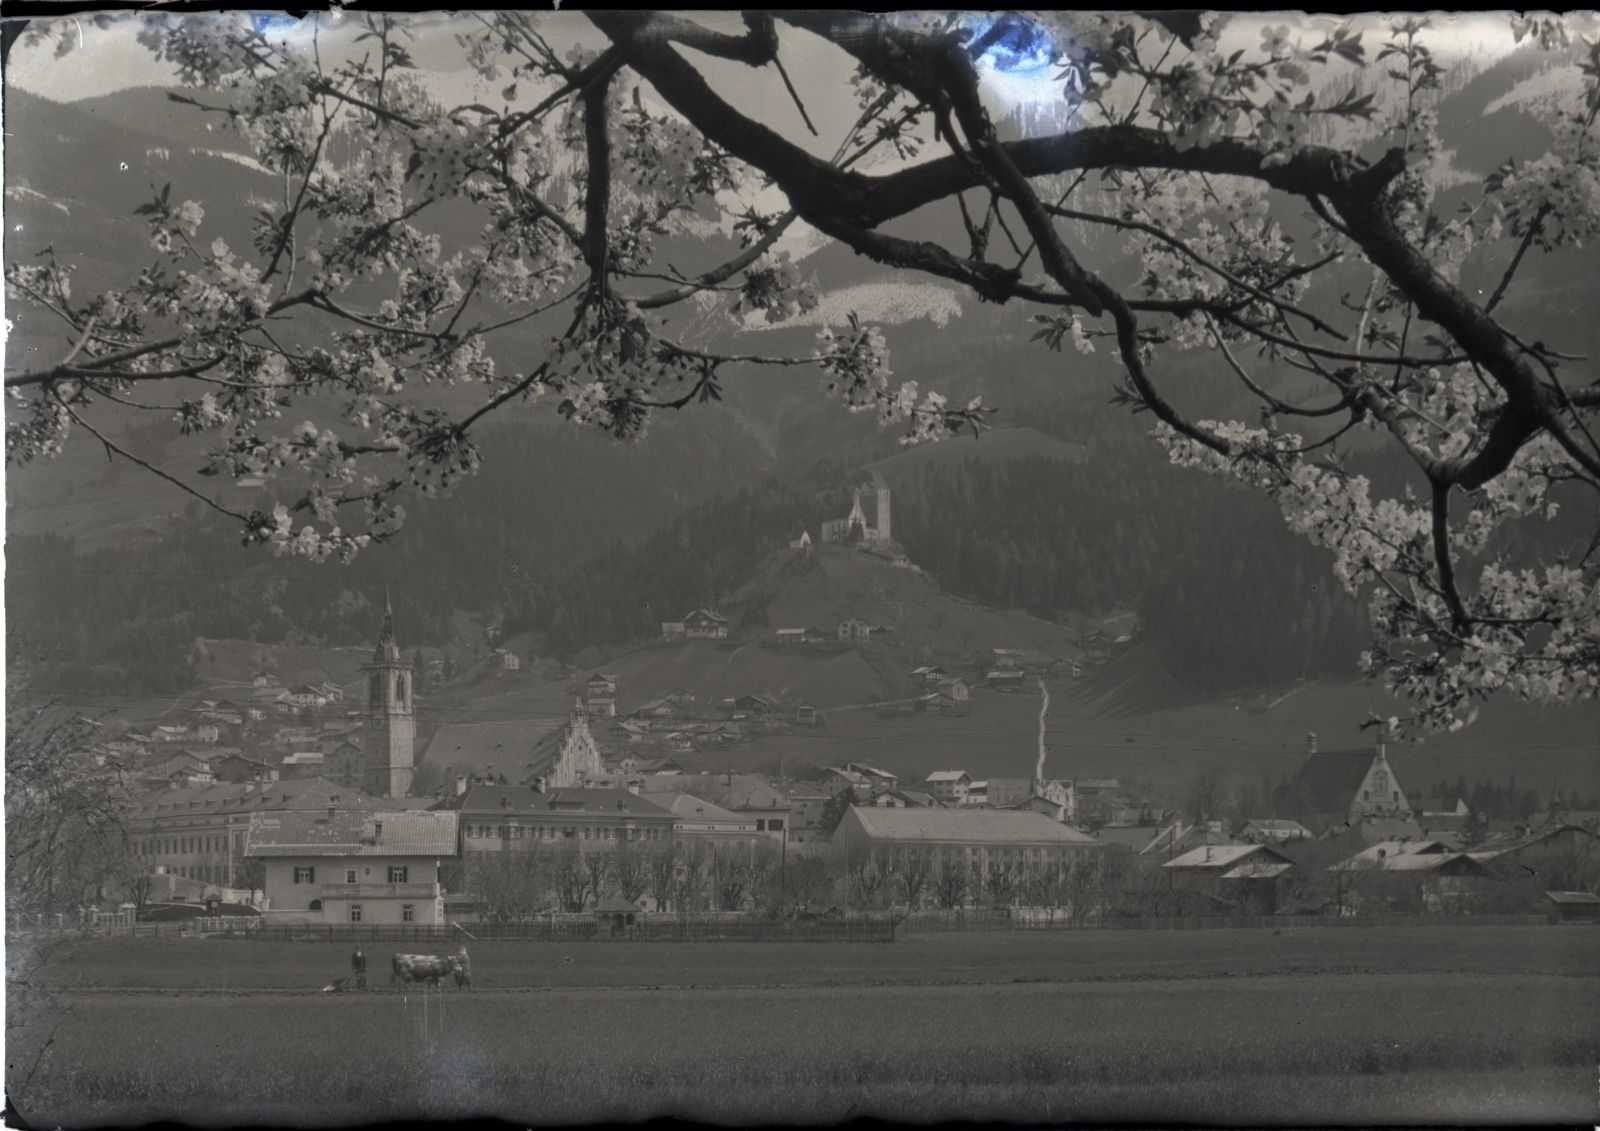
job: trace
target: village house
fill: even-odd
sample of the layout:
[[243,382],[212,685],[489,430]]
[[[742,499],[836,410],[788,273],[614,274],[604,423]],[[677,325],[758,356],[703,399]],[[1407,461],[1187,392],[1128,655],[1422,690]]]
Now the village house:
[[1153,862],[1176,858],[1197,848],[1235,846],[1237,842],[1228,834],[1225,822],[1217,819],[1190,826],[1180,818],[1156,833],[1139,852],[1139,856]]
[[795,707],[795,721],[797,725],[810,726],[816,725],[819,721],[818,711],[816,707],[809,703],[802,702]]
[[669,639],[681,637],[691,639],[726,639],[729,634],[729,621],[714,611],[702,608],[691,611],[681,622],[675,622],[677,631],[669,632],[670,625],[663,623],[663,635]]
[[994,667],[1003,670],[1021,669],[1024,665],[1026,660],[1026,653],[1020,650],[1003,648],[993,648],[992,652]]
[[842,642],[863,642],[869,639],[872,634],[876,630],[874,626],[860,617],[847,617],[840,621],[837,627],[837,638]]
[[1351,907],[1376,906],[1401,911],[1414,904],[1432,912],[1459,907],[1468,894],[1467,883],[1493,876],[1485,864],[1438,841],[1392,841],[1373,845],[1330,867],[1349,886],[1340,903]]
[[790,840],[795,843],[805,843],[829,839],[820,832],[821,817],[824,809],[832,799],[832,794],[826,785],[816,784],[790,784],[776,787],[787,800],[789,805],[788,830]]
[[1019,670],[1011,669],[999,669],[986,672],[984,686],[991,690],[1010,692],[1021,692],[1025,687],[1025,673]]
[[914,669],[911,675],[913,679],[929,687],[936,687],[949,678],[948,673],[936,666],[924,666]]
[[501,671],[519,671],[522,666],[521,658],[515,651],[505,648],[496,648],[493,653],[496,665]]
[[618,681],[615,675],[596,673],[585,682],[582,699],[584,713],[590,718],[614,718],[617,714],[617,703]]
[[1295,866],[1285,857],[1266,845],[1204,845],[1193,849],[1163,864],[1163,868],[1175,881],[1226,901],[1241,915],[1266,915],[1276,911],[1280,903],[1286,876]]
[[989,803],[988,786],[987,779],[977,781],[971,781],[964,796],[960,798],[960,803],[977,807],[987,807]]
[[731,717],[736,720],[752,717],[763,717],[771,711],[772,705],[767,700],[757,696],[747,694],[724,702],[731,712]]
[[286,755],[282,760],[280,766],[280,777],[287,779],[318,777],[323,776],[326,758],[320,751],[302,751]]
[[1247,822],[1240,834],[1240,839],[1255,844],[1282,844],[1310,838],[1312,834],[1304,826],[1293,820],[1256,818]]
[[208,759],[187,751],[177,751],[144,767],[139,776],[154,781],[181,783],[187,785],[206,785],[215,781],[214,770]]
[[958,677],[940,680],[937,686],[940,696],[955,702],[966,702],[970,697],[970,685],[963,679]]
[[953,804],[963,804],[972,784],[972,778],[964,771],[956,770],[934,771],[928,775],[921,784],[923,790],[942,802]]
[[457,814],[450,812],[380,812],[330,808],[319,811],[299,810],[252,814],[245,842],[245,857],[262,860],[269,919],[301,918],[330,924],[439,925],[444,922],[440,862],[458,856]]
[[216,781],[225,783],[272,782],[279,780],[280,772],[278,768],[265,762],[247,757],[242,754],[229,754],[210,759],[212,772]]

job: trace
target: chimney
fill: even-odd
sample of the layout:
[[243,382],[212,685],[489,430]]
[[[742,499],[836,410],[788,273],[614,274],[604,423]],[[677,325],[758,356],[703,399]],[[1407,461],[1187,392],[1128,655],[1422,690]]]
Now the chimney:
[[1317,752],[1317,736],[1315,732],[1308,732],[1307,737],[1307,751],[1309,755],[1315,755]]
[[456,778],[455,787],[455,796],[462,796],[467,792],[468,784],[468,778],[464,775],[460,775]]
[[623,799],[619,798],[616,804],[616,808],[621,811],[625,811],[627,807],[627,802]]
[[330,805],[327,810],[327,818],[331,821],[336,817],[336,809],[334,806]]
[[1205,858],[1208,863],[1213,859],[1213,852],[1212,848],[1209,844],[1205,846]]

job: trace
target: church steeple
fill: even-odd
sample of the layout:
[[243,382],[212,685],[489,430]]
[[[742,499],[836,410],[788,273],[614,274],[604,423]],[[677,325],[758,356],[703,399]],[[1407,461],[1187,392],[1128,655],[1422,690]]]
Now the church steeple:
[[364,774],[360,787],[378,796],[404,796],[408,793],[414,765],[415,720],[413,670],[403,660],[395,637],[392,601],[386,588],[384,611],[378,641],[371,661],[363,667],[368,679],[363,741]]
[[392,603],[386,586],[385,593],[385,604],[378,642],[373,658],[375,663],[399,662],[400,653],[394,634]]

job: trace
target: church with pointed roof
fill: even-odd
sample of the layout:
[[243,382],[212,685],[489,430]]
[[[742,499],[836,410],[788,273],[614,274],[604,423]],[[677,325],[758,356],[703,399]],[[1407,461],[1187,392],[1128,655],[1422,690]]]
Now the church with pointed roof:
[[375,796],[404,797],[409,793],[414,769],[416,718],[414,698],[414,673],[410,664],[404,661],[395,638],[392,604],[386,592],[384,613],[378,642],[371,660],[363,666],[367,689],[363,728],[361,788]]

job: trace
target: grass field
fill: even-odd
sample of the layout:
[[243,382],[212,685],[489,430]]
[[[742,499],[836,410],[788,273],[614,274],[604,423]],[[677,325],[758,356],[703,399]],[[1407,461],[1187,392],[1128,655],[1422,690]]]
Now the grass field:
[[1102,1122],[1593,1122],[1600,1008],[1593,930],[1582,928],[1031,933],[919,936],[890,945],[624,944],[504,944],[473,947],[474,993],[317,994],[313,987],[346,967],[343,945],[165,941],[74,944],[54,954],[44,973],[67,992],[8,1039],[8,1094],[29,1123],[78,1126],[149,1121],[329,1123],[487,1115],[533,1124],[666,1116],[736,1122],[828,1122],[859,1114],[899,1120],[960,1119]]

